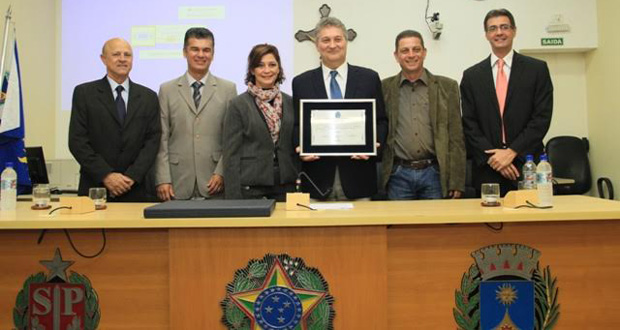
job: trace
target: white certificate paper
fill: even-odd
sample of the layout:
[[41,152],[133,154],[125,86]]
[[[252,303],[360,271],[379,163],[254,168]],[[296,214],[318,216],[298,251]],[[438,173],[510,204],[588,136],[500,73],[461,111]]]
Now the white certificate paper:
[[364,109],[340,110],[311,110],[310,124],[311,130],[311,146],[338,146],[343,145],[347,146],[358,145],[366,145],[366,139],[365,132],[366,112]]

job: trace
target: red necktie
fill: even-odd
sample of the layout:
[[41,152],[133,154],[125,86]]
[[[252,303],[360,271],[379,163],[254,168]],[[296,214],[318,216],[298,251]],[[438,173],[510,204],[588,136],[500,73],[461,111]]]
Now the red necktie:
[[504,144],[506,143],[505,132],[503,117],[507,92],[508,83],[504,69],[504,64],[505,64],[503,59],[498,59],[498,69],[496,85],[496,92],[498,100],[500,115],[502,122],[502,141]]

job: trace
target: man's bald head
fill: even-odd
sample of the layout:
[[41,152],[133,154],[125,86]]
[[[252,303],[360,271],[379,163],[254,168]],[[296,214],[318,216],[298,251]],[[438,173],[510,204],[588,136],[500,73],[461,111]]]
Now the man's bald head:
[[123,44],[127,46],[131,49],[131,45],[125,39],[121,38],[113,38],[108,40],[104,43],[104,44],[102,48],[101,55],[104,55],[106,51],[109,51],[110,47]]
[[104,43],[100,57],[106,67],[108,76],[118,83],[120,84],[126,80],[132,68],[133,52],[130,44],[125,40],[121,38],[112,38]]

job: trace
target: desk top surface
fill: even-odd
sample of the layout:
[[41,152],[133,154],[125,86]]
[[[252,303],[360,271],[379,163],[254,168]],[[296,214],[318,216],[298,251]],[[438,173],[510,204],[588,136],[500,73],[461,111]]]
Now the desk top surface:
[[[478,199],[416,201],[391,201],[355,202],[352,210],[286,211],[284,203],[278,203],[272,217],[244,218],[188,218],[166,219],[144,219],[142,210],[153,203],[108,203],[107,209],[86,214],[77,215],[57,214],[48,215],[49,210],[37,211],[30,210],[31,202],[18,202],[16,211],[0,212],[0,230],[15,229],[100,228],[192,228],[271,227],[352,226],[381,225],[410,225],[460,223],[559,221],[620,220],[620,202],[584,196],[555,196],[553,209],[532,209],[528,208],[512,209],[501,207],[481,207]],[[59,203],[51,203],[55,208]]]

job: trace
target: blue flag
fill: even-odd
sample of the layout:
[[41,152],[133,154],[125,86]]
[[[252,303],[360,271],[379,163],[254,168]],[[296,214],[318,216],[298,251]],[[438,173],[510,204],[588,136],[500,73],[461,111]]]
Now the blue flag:
[[30,193],[32,184],[29,175],[24,141],[25,133],[21,84],[21,79],[18,55],[17,42],[15,38],[10,38],[12,46],[7,47],[7,54],[5,61],[0,99],[0,171],[4,169],[7,162],[12,162],[14,168],[17,173],[17,193]]

